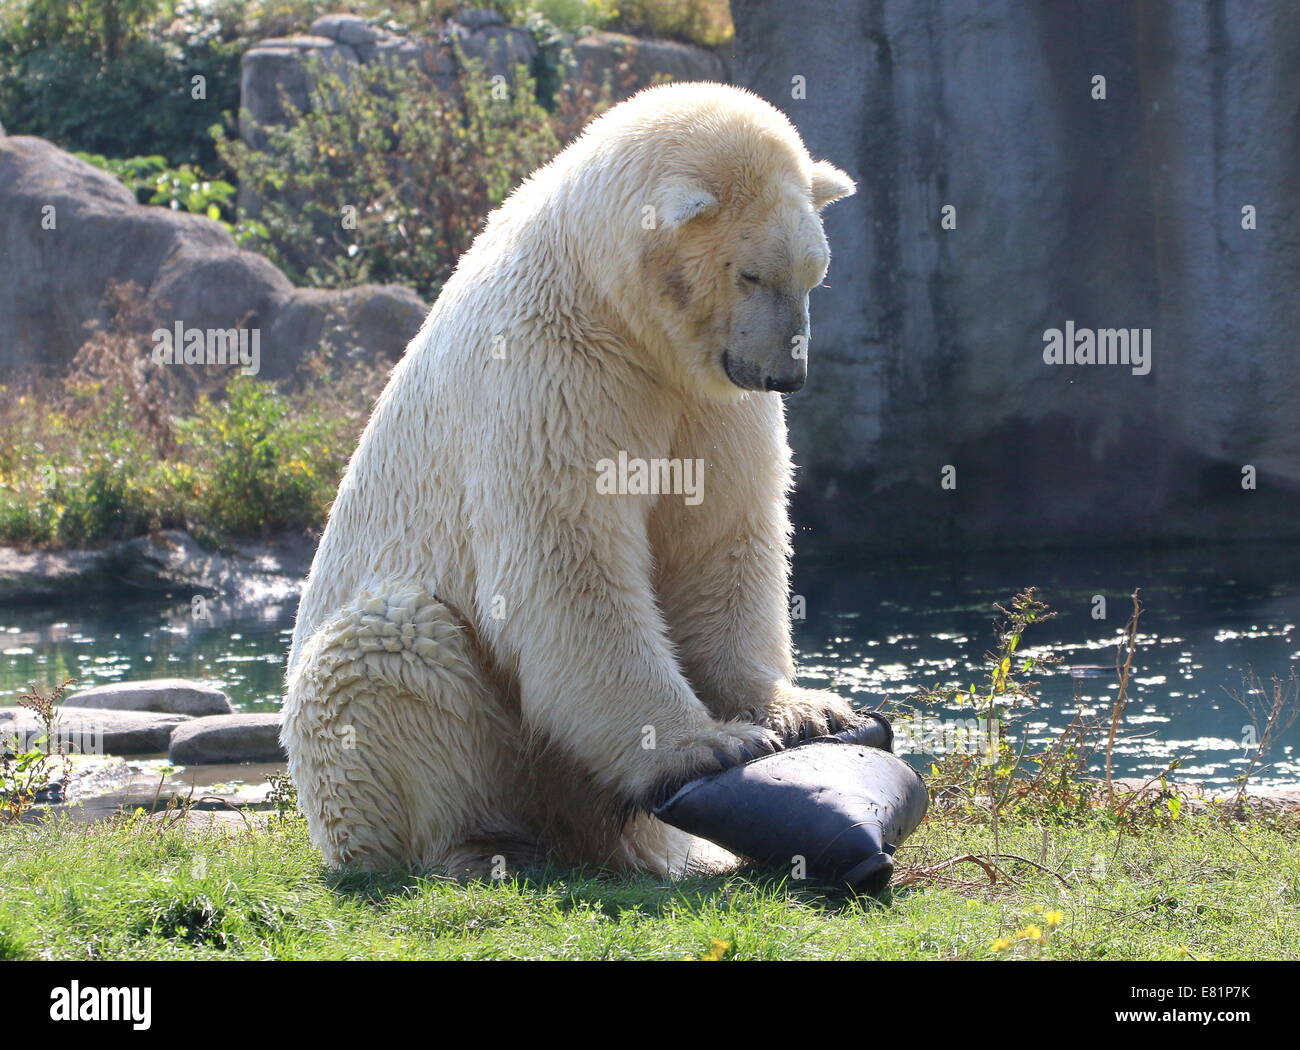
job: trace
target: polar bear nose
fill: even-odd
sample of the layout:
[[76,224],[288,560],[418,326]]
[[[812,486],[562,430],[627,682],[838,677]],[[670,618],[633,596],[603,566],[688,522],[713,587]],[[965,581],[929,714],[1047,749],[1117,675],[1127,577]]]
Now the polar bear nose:
[[[799,390],[805,384],[808,373],[808,366],[806,356],[783,349],[771,358],[764,369],[764,386],[766,390],[781,393],[792,393]],[[806,326],[803,331],[806,340]]]
[[783,393],[792,393],[798,391],[804,385],[806,378],[806,373],[782,378],[770,376],[766,377],[766,390]]

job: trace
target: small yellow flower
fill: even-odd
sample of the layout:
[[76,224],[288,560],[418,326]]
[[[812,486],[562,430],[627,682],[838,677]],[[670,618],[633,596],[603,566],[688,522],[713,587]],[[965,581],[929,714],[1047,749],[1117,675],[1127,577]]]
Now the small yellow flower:
[[1011,938],[1001,937],[993,941],[990,949],[995,952],[1001,952],[1006,950],[1013,946],[1014,943]]
[[1036,913],[1041,913],[1043,910],[1043,904],[1035,904],[1030,907],[1029,911]]
[[1017,940],[1028,940],[1036,943],[1041,941],[1043,936],[1043,931],[1041,927],[1032,923],[1021,930],[1017,931],[1016,936]]
[[701,961],[720,961],[731,947],[730,942],[719,939],[714,939],[711,944],[711,948],[701,956]]
[[1063,912],[1059,910],[1051,910],[1045,914],[1044,919],[1049,927],[1054,927],[1060,925],[1064,918]]

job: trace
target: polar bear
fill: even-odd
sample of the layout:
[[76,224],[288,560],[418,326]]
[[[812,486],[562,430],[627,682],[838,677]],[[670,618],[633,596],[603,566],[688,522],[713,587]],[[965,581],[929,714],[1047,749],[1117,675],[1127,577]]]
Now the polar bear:
[[[684,781],[854,719],[842,698],[795,686],[788,602],[791,462],[781,396],[805,382],[809,292],[824,279],[830,257],[818,210],[855,190],[842,170],[811,159],[790,121],[759,97],[735,87],[698,83],[651,87],[610,110],[494,211],[393,371],[345,473],[300,603],[287,674],[282,738],[313,838],[332,866],[431,868],[461,877],[496,876],[543,862],[673,874],[719,863],[717,851],[655,820],[648,811]],[[684,465],[695,468],[690,493],[679,493]]]

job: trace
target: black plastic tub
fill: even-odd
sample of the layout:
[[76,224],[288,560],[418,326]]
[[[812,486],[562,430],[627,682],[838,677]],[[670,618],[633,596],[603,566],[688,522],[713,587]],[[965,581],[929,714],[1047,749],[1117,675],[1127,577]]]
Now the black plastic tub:
[[690,782],[654,811],[657,818],[763,865],[822,883],[846,886],[856,891],[877,894],[886,888],[893,873],[893,853],[921,822],[928,808],[928,793],[920,774],[887,750],[852,741],[884,738],[879,724],[888,722],[878,716],[835,736],[823,737],[736,766],[724,772]]

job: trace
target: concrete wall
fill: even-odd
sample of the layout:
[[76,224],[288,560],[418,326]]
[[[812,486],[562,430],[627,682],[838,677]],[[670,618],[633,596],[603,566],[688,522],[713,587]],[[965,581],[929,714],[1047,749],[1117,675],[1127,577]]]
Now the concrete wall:
[[[777,0],[734,0],[737,79],[780,106],[801,129],[811,149],[851,172],[860,193],[825,213],[834,258],[827,288],[814,293],[810,384],[789,402],[801,479],[798,516],[826,540],[959,544],[1293,535],[1300,531],[1300,295],[1300,7],[1288,0],[1040,0],[832,0],[809,7]],[[1043,363],[1043,332],[1071,321],[1088,328],[1151,328],[1153,368],[1146,376],[1118,366],[1054,366]],[[956,206],[956,230],[941,230],[941,208]],[[1258,468],[1258,489],[1241,488],[1244,465]],[[1257,208],[1257,229],[1242,229],[1242,206]],[[957,489],[941,489],[941,470],[956,466]],[[806,99],[792,98],[793,77],[806,77]],[[1092,98],[1095,75],[1106,77],[1106,99]]]

